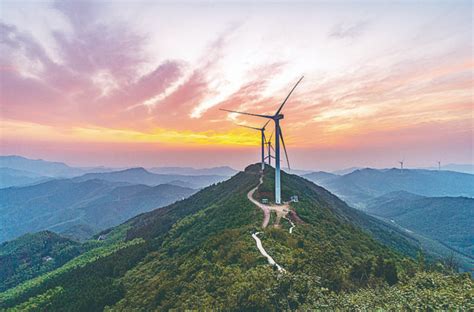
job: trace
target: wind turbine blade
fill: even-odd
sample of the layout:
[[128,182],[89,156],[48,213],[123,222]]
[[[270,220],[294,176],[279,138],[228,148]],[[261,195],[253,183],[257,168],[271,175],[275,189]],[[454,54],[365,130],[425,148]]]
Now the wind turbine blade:
[[284,150],[286,159],[287,161],[288,169],[291,170],[290,164],[289,161],[287,152],[283,136],[281,128],[279,128],[280,130],[280,136]]
[[270,118],[264,125],[262,128],[263,129],[265,129],[268,124],[271,120]]
[[304,77],[305,76],[302,76],[291,90],[290,92],[285,99],[275,114],[276,117],[281,111],[283,107],[287,101],[290,96],[293,92],[297,86],[301,81]]
[[269,142],[271,142],[271,140],[273,136],[273,132],[272,132],[270,137],[268,141]]
[[266,118],[271,118],[269,119],[273,118],[273,116],[257,114],[242,112],[235,111],[231,110],[224,109],[220,109],[220,110],[229,112],[234,113],[236,113],[246,115],[261,117]]
[[237,126],[243,127],[255,130],[259,130],[259,131],[262,129],[258,128],[249,126],[237,124]]

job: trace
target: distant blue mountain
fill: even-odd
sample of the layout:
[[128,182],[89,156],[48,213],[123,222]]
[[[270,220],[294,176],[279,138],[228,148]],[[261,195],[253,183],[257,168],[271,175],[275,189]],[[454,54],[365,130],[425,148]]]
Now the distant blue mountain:
[[313,173],[303,176],[306,178],[326,188],[340,197],[356,208],[364,208],[369,200],[374,198],[391,192],[404,191],[420,195],[433,197],[446,196],[457,196],[474,197],[474,175],[459,172],[415,169],[375,169],[368,168],[356,170],[348,174],[340,176],[335,175],[331,177],[327,174]]
[[11,155],[9,156],[0,156],[0,167],[8,168],[25,171],[48,177],[65,177],[77,175],[84,173],[81,169],[73,168],[63,163],[59,162],[52,162],[39,159],[35,160],[26,158],[21,156]]
[[228,176],[212,175],[189,175],[167,174],[158,174],[152,173],[141,167],[133,168],[117,171],[101,173],[90,173],[74,178],[75,181],[83,181],[97,179],[113,182],[124,182],[134,184],[143,184],[151,186],[167,183],[168,184],[173,184],[183,186],[185,185],[194,188],[200,188],[208,186],[215,183],[223,181],[229,178]]
[[330,173],[337,175],[343,175],[351,173],[357,170],[363,169],[360,167],[349,167],[351,168],[347,168],[333,171]]
[[205,168],[198,169],[190,167],[155,167],[148,169],[150,172],[160,174],[183,175],[212,175],[227,176],[229,177],[237,173],[238,171],[230,167],[226,166],[219,167]]
[[[465,173],[474,174],[474,164],[449,164],[445,165],[442,165],[440,169],[443,170],[453,171]],[[421,169],[435,170],[438,170],[439,168],[435,166],[432,167],[424,168]]]
[[31,172],[9,168],[5,168],[1,167],[0,170],[0,188],[15,186],[20,186],[29,185],[46,181],[52,178],[47,177]]

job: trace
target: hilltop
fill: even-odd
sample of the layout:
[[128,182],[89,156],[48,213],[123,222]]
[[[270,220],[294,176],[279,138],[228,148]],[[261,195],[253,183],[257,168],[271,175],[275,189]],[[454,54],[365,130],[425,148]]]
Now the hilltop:
[[[249,191],[259,186],[253,198],[272,197],[273,169],[267,167],[260,186],[259,164],[248,167],[228,180],[208,187],[185,199],[166,207],[139,215],[118,226],[100,233],[103,240],[88,243],[89,250],[57,269],[0,294],[0,308],[28,309],[33,306],[42,310],[100,311],[105,308],[112,311],[189,309],[204,310],[255,311],[326,309],[349,309],[356,305],[366,309],[385,308],[447,308],[467,306],[472,282],[469,277],[453,275],[441,266],[436,273],[428,270],[422,258],[417,261],[407,255],[415,254],[418,250],[416,243],[382,222],[350,207],[328,191],[298,176],[282,173],[283,199],[287,201],[291,195],[299,195],[299,203],[288,203],[292,212],[275,227],[276,219],[271,216],[268,228],[262,229],[263,212],[246,198]],[[257,232],[266,251],[286,270],[282,273],[272,268],[258,250],[252,235]],[[296,225],[290,234],[290,221]],[[392,248],[383,243],[391,242]]]

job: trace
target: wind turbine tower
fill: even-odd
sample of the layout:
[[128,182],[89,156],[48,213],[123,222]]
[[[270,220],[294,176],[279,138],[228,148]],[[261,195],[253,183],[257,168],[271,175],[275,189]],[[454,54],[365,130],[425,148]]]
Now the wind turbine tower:
[[441,169],[441,161],[436,162],[438,163],[438,171],[442,170]]
[[280,121],[285,117],[281,112],[288,99],[298,85],[304,77],[301,77],[295,85],[291,90],[274,115],[270,115],[256,114],[236,111],[224,109],[220,109],[228,112],[253,116],[270,119],[274,121],[275,127],[275,204],[281,204],[281,195],[280,164],[280,139],[283,146],[287,162],[289,170],[290,166],[282,132],[280,125]]
[[265,168],[265,143],[266,145],[265,129],[266,127],[270,121],[269,119],[264,125],[262,128],[253,127],[244,125],[237,125],[239,126],[251,129],[256,130],[261,132],[261,170],[263,171]]

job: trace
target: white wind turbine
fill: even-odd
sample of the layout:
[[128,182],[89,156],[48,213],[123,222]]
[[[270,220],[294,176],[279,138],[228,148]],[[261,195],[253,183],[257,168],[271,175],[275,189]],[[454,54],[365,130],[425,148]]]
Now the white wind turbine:
[[284,118],[284,116],[281,112],[288,99],[298,85],[304,77],[301,77],[295,85],[291,90],[274,115],[268,115],[249,113],[230,110],[224,109],[220,109],[228,112],[253,116],[270,119],[274,121],[275,125],[275,204],[281,204],[281,191],[280,168],[280,139],[283,146],[289,170],[290,166],[282,132],[280,125],[280,120]]
[[271,166],[271,161],[272,157],[274,160],[275,158],[271,153],[272,150],[275,151],[272,144],[271,140],[273,136],[273,132],[270,137],[265,143],[267,146],[267,157],[266,155],[265,159],[268,159],[268,165]]
[[265,131],[266,127],[270,121],[269,119],[264,125],[262,128],[253,127],[244,125],[238,125],[238,126],[247,128],[259,131],[261,132],[261,170],[263,171],[265,168],[265,146],[266,142]]

